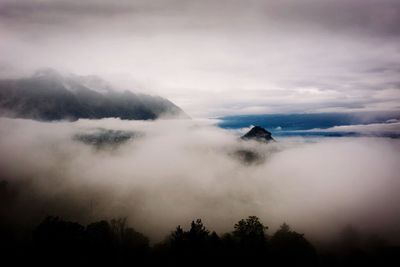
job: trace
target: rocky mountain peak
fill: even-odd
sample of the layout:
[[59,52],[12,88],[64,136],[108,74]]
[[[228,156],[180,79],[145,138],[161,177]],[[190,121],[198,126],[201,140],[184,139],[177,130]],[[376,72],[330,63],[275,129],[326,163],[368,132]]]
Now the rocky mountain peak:
[[251,130],[241,137],[244,140],[254,140],[263,142],[267,142],[274,141],[274,140],[271,133],[262,127],[258,126],[254,126]]

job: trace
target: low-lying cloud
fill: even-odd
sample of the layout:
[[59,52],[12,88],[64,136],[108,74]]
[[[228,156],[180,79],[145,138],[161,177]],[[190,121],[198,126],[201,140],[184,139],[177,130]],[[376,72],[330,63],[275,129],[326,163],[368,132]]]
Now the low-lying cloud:
[[331,132],[340,131],[356,132],[365,133],[389,133],[400,134],[400,123],[397,119],[393,119],[388,122],[384,123],[363,124],[357,125],[352,125],[336,126],[326,129],[314,129],[309,131],[316,131],[314,130]]
[[[156,241],[160,240],[179,224],[183,225],[196,218],[202,218],[208,228],[221,232],[229,231],[235,222],[249,215],[259,216],[271,229],[275,229],[285,221],[314,240],[333,237],[340,227],[350,223],[366,233],[375,233],[394,239],[399,238],[400,212],[399,202],[400,178],[400,140],[381,138],[331,138],[309,141],[287,138],[265,145],[242,141],[234,133],[215,127],[211,121],[187,120],[134,121],[122,121],[118,119],[88,120],[48,123],[26,120],[0,118],[0,165],[4,203],[0,206],[3,219],[22,224],[35,224],[48,215],[57,215],[84,223],[100,219],[127,216],[131,225]],[[73,136],[90,132],[97,128],[141,133],[117,146],[96,147],[78,140]],[[233,155],[239,149],[253,150],[266,157],[262,164],[245,164]]]

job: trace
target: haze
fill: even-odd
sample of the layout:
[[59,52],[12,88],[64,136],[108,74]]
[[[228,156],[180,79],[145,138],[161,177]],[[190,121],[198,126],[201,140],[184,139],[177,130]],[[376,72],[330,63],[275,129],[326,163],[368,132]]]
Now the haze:
[[50,67],[79,74],[96,74],[120,88],[160,95],[168,98],[182,108],[193,117],[208,117],[237,114],[337,111],[394,110],[399,108],[400,36],[400,2],[393,0],[314,0],[296,1],[292,0],[274,1],[266,0],[234,1],[191,1],[177,0],[155,1],[84,1],[68,0],[49,1],[20,0],[14,1],[0,0],[0,76],[5,77],[26,75],[41,67]]
[[[9,201],[4,202],[3,220],[12,222],[16,225],[35,225],[48,215],[58,215],[70,220],[86,223],[96,220],[127,217],[130,224],[156,241],[160,241],[177,225],[186,223],[201,217],[208,227],[220,233],[229,231],[234,223],[250,214],[259,216],[272,231],[285,221],[312,240],[333,240],[341,228],[350,223],[366,234],[377,234],[391,241],[399,241],[398,226],[400,222],[399,197],[400,184],[397,176],[400,172],[399,141],[383,138],[335,138],[305,142],[301,139],[288,139],[265,145],[250,141],[241,141],[236,134],[218,128],[210,121],[176,120],[147,122],[112,119],[49,123],[27,120],[1,118],[0,123],[0,165],[2,180],[8,182]],[[92,131],[99,128],[135,131],[138,135],[126,143],[98,148],[75,139],[73,135]],[[246,164],[233,154],[239,149],[248,149],[260,153],[266,160],[256,164]]]
[[[352,225],[366,242],[374,234],[389,244],[383,251],[392,251],[390,245],[400,247],[400,1],[394,0],[171,0],[157,1],[135,0],[110,1],[102,0],[0,0],[0,232],[30,242],[35,229],[46,216],[59,216],[64,220],[86,225],[93,222],[126,217],[129,225],[150,238],[153,245],[161,241],[180,224],[187,230],[192,219],[201,218],[208,229],[215,230],[223,238],[240,219],[256,216],[269,227],[267,235],[272,234],[284,221],[300,234],[292,233],[299,240],[308,239],[319,249],[324,249],[323,243],[335,243],[343,226]],[[255,125],[259,126],[249,140],[240,139]],[[261,240],[267,240],[261,225]],[[147,94],[132,94],[123,90]]]

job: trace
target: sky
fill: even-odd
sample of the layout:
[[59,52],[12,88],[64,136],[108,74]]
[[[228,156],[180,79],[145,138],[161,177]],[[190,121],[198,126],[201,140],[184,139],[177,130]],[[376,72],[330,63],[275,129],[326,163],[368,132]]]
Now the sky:
[[148,1],[142,0],[124,1],[68,0],[0,0],[0,77],[5,78],[29,75],[39,68],[47,67],[83,75],[95,74],[111,82],[117,88],[159,95],[166,97],[181,107],[192,117],[212,117],[239,114],[318,112],[345,112],[371,110],[400,110],[400,0],[253,0],[243,1],[205,0],[201,1],[181,0]]

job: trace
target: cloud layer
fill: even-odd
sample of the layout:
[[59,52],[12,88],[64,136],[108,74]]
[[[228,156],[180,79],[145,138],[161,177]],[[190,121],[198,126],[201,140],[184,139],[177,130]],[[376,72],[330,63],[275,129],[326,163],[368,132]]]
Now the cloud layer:
[[[350,223],[366,233],[377,233],[392,239],[399,238],[400,211],[399,207],[400,171],[399,140],[380,138],[357,138],[325,139],[314,142],[305,142],[289,138],[267,145],[239,141],[236,135],[213,126],[209,121],[178,121],[132,122],[109,119],[94,121],[82,120],[72,123],[63,122],[48,123],[1,118],[0,123],[0,167],[2,180],[7,182],[8,197],[1,208],[4,217],[22,224],[31,224],[39,221],[48,214],[59,215],[71,220],[77,220],[83,223],[100,219],[127,216],[131,224],[154,240],[160,240],[176,226],[200,217],[209,228],[222,232],[229,231],[235,222],[249,215],[259,216],[271,229],[275,229],[284,221],[313,239],[332,238],[343,225]],[[118,146],[97,148],[83,143],[73,138],[75,134],[91,132],[97,128],[132,131],[139,133],[136,138]],[[253,150],[265,156],[265,163],[251,165],[244,164],[233,155],[237,149]]]

